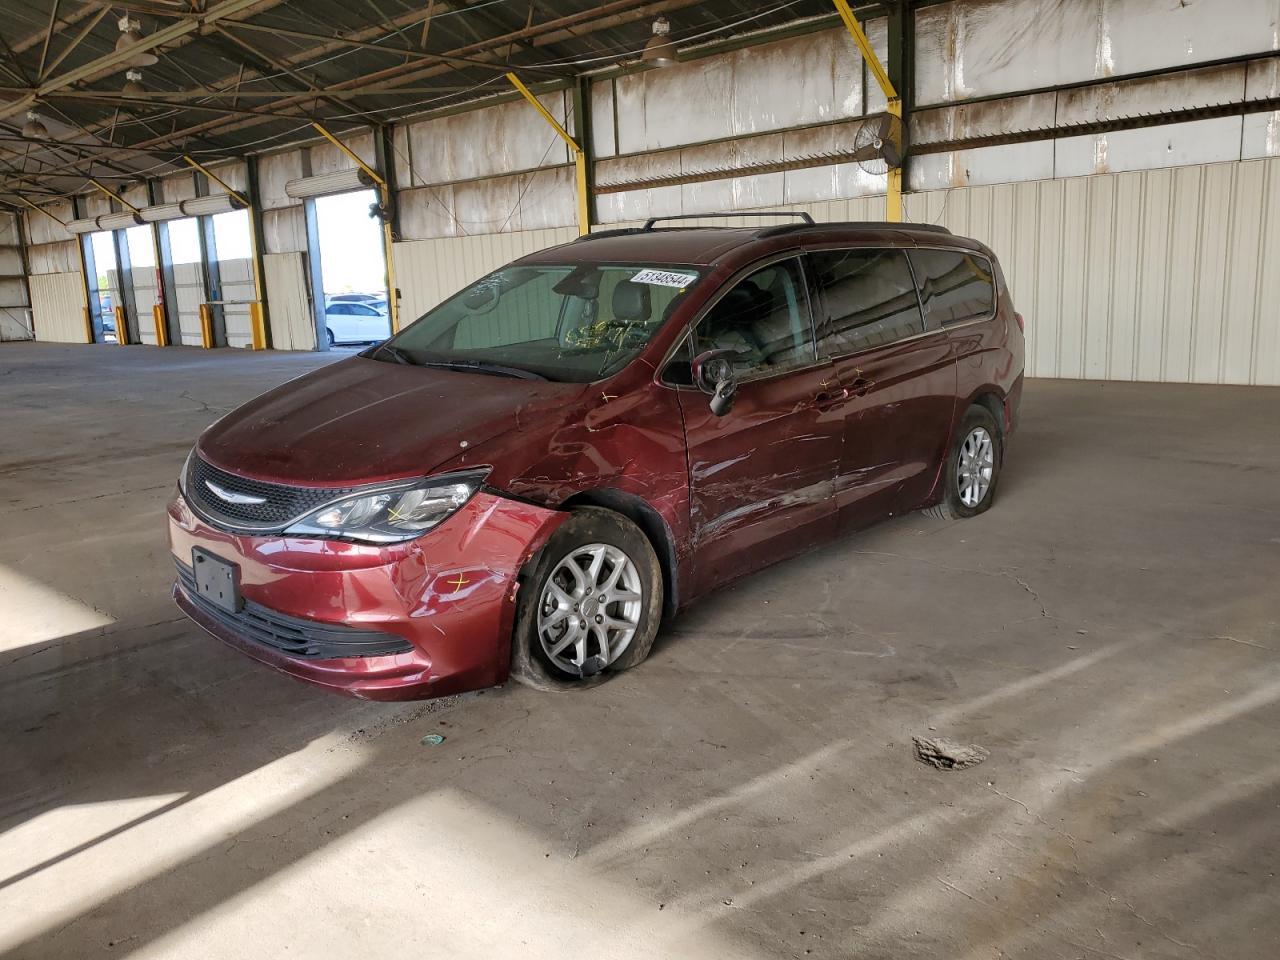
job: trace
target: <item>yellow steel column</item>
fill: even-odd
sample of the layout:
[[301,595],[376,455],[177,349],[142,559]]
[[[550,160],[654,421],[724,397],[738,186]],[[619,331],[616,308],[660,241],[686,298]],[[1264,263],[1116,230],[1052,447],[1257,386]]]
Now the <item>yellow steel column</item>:
[[[872,48],[869,40],[846,0],[833,0],[833,4],[856,44],[871,73],[887,100],[886,112],[902,120],[902,104],[901,99],[885,68]],[[900,169],[889,169],[888,174],[886,201],[886,219],[891,222],[902,222],[902,181]]]
[[157,346],[167,346],[169,345],[165,307],[161,304],[154,304],[152,307],[153,321],[155,328],[157,340]]
[[199,317],[201,326],[202,346],[206,349],[214,348],[213,331],[212,308],[209,303],[201,303],[199,306]]
[[590,232],[589,211],[589,199],[587,185],[586,155],[583,148],[545,108],[514,73],[508,72],[506,77],[523,97],[532,105],[555,132],[573,151],[575,158],[575,177],[579,231],[582,236]]
[[[352,150],[318,122],[313,122],[312,126],[323,136],[342,151],[375,182],[381,205],[388,210],[395,199],[391,197],[387,182],[373,167],[365,162]],[[390,222],[384,219],[382,224],[384,241],[384,248],[388,287],[388,302],[393,333],[398,333],[400,329],[399,310],[394,263],[393,236]]]
[[[254,302],[250,304],[251,336],[252,349],[261,350],[266,348],[266,335],[262,307],[264,296],[263,282],[259,267],[259,239],[254,213],[247,198],[189,155],[184,155],[183,159],[191,166],[219,185],[247,211],[249,216],[249,230],[251,245],[251,254],[250,258],[255,288]],[[204,346],[212,346],[211,341]]]

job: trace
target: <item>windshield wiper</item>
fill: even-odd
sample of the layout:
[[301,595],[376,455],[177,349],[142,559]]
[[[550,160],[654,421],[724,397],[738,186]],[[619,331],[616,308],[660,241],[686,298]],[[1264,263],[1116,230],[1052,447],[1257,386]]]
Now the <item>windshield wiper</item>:
[[548,378],[535,372],[522,368],[478,360],[464,359],[455,359],[451,360],[435,360],[421,362],[422,366],[468,372],[473,372],[485,374],[533,380],[547,380]]
[[400,348],[385,342],[374,348],[370,356],[375,357],[384,353],[389,355],[398,363],[408,365],[417,365],[407,352]]

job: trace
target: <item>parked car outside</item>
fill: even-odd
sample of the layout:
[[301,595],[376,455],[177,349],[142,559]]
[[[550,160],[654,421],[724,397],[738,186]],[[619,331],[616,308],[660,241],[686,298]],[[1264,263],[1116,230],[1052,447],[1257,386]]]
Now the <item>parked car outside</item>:
[[333,300],[326,307],[325,322],[329,345],[349,343],[371,343],[385,339],[391,335],[391,324],[389,315],[385,307],[379,310],[375,305],[359,302]]
[[326,303],[343,302],[372,303],[381,300],[385,302],[386,296],[381,294],[359,293],[345,293],[341,294],[326,295],[325,299]]
[[372,700],[429,697],[498,684],[512,675],[541,687],[581,686],[644,661],[662,621],[727,582],[895,514],[922,508],[953,519],[972,517],[991,507],[1022,394],[1023,331],[994,255],[982,244],[917,224],[801,224],[777,228],[620,229],[525,256],[469,286],[386,342],[270,391],[210,426],[192,449],[168,516],[179,606],[208,632],[283,673]]

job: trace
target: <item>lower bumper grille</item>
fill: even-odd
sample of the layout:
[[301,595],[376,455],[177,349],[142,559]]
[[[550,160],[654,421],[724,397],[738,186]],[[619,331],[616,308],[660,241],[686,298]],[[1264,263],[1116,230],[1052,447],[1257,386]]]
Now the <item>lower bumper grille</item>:
[[235,635],[293,658],[302,659],[330,659],[392,655],[412,651],[413,645],[398,635],[383,632],[322,623],[286,615],[246,600],[240,613],[230,613],[200,596],[195,587],[194,574],[190,566],[177,562],[178,580],[185,600],[202,615]]

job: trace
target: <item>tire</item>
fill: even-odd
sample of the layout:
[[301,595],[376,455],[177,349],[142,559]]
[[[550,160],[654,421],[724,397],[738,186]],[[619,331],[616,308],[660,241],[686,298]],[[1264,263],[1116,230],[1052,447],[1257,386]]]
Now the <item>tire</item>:
[[[600,682],[612,673],[632,668],[648,657],[663,614],[663,579],[657,556],[645,535],[624,516],[603,508],[585,507],[575,510],[570,518],[554,533],[533,564],[532,573],[521,584],[517,605],[510,671],[514,679],[541,690],[579,689]],[[598,570],[591,592],[585,589],[594,567]],[[599,606],[599,596],[620,596]],[[582,579],[576,579],[572,571],[575,566]]]
[[[995,419],[986,407],[975,404],[969,407],[961,421],[943,468],[943,496],[939,503],[924,509],[927,515],[941,519],[967,519],[985,512],[994,503],[1003,457],[1003,440]],[[970,457],[970,450],[978,454],[977,464]],[[962,473],[969,482],[962,485]]]
[[336,345],[336,340],[332,330],[327,329],[328,344],[331,349]]

